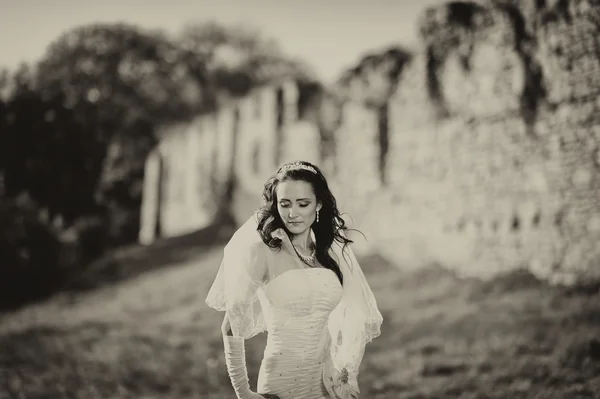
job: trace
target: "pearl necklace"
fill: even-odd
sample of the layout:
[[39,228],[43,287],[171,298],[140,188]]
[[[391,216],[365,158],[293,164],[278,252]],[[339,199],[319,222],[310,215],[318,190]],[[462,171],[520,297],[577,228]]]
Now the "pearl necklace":
[[293,246],[296,253],[301,260],[310,266],[314,266],[315,262],[315,251],[314,248],[310,255],[304,255],[299,252],[296,248],[297,247]]
[[315,260],[314,251],[308,256],[303,255],[299,253],[298,254],[298,255],[303,261],[311,266],[314,266]]

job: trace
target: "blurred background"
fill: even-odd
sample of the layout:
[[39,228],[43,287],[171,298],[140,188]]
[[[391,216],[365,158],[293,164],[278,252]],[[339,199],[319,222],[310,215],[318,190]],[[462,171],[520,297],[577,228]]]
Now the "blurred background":
[[[383,314],[382,336],[368,345],[359,378],[363,398],[600,398],[600,112],[600,2],[596,0],[501,0],[243,1],[131,0],[120,2],[5,0],[0,7],[0,323],[0,398],[234,398],[225,365],[220,330],[222,315],[203,304],[229,236],[259,206],[263,183],[284,162],[303,159],[316,163],[324,171],[349,224],[366,234],[353,236],[357,254]],[[248,369],[253,390],[265,343],[264,333],[248,343]]]

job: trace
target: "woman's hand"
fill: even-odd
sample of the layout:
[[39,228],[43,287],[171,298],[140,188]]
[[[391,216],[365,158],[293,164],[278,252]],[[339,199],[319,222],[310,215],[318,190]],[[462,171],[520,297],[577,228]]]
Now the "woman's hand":
[[231,329],[231,325],[227,314],[225,314],[221,327],[221,331],[224,337],[225,336],[233,336],[233,333]]

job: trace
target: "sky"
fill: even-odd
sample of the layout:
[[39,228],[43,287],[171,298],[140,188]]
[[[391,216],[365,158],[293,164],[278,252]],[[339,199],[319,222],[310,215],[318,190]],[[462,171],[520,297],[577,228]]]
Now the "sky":
[[344,69],[353,65],[367,52],[380,50],[388,46],[398,44],[413,48],[418,45],[416,19],[427,5],[440,3],[445,0],[209,0],[4,0],[0,0],[0,65],[13,69],[23,62],[34,62],[42,57],[48,44],[55,40],[60,34],[77,26],[95,22],[126,22],[148,29],[160,29],[173,34],[179,32],[185,24],[211,20],[227,23],[240,23],[258,28],[267,36],[275,38],[284,52],[307,62],[324,81],[334,81]]

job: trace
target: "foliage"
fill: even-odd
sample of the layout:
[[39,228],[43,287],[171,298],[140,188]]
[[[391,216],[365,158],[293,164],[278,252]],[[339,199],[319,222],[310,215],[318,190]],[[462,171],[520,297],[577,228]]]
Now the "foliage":
[[204,60],[212,89],[221,100],[245,95],[254,87],[287,76],[293,76],[307,79],[316,77],[314,73],[306,64],[283,53],[278,44],[275,40],[262,35],[259,30],[245,26],[229,26],[211,22],[200,24],[188,24],[182,31],[179,38],[182,47],[194,54],[200,59]]
[[[47,246],[59,252],[75,247],[69,262],[86,263],[100,255],[105,247],[137,240],[144,170],[146,156],[156,144],[155,132],[160,125],[189,120],[200,113],[213,111],[221,100],[242,94],[248,89],[288,74],[308,74],[308,68],[280,53],[275,43],[257,32],[210,23],[189,25],[179,37],[171,38],[160,32],[143,30],[135,26],[121,23],[109,24],[101,23],[77,27],[57,37],[40,60],[32,65],[23,65],[13,73],[0,69],[0,205],[10,207],[16,198],[24,194],[35,203],[36,215],[43,214],[46,221],[62,220],[64,224],[56,231],[50,229],[46,239],[57,239]],[[32,262],[19,260],[17,247],[11,247],[0,265],[0,274],[6,269],[5,281],[9,286],[14,278],[18,288],[30,283],[15,274],[13,270],[38,269]],[[43,248],[35,251],[35,245],[47,245],[34,240],[30,252],[48,255],[47,271],[51,274],[62,267]],[[62,242],[66,231],[73,235],[72,242]],[[48,227],[42,219],[36,226],[43,230]],[[11,239],[6,239],[2,245],[18,245]],[[23,212],[18,210],[13,217],[21,217]],[[240,63],[230,62],[237,57]],[[41,275],[36,271],[30,277]]]
[[28,196],[20,196],[12,200],[6,200],[0,203],[0,266],[0,309],[21,301],[32,299],[47,292],[51,291],[63,272],[61,262],[61,244],[59,236],[59,232],[41,218],[40,209]]
[[[14,77],[12,92],[4,108],[2,136],[3,147],[7,152],[4,165],[7,196],[13,196],[26,191],[37,201],[47,206],[52,215],[61,214],[70,224],[81,214],[98,212],[107,191],[111,193],[114,157],[106,157],[110,143],[125,137],[137,148],[147,151],[153,141],[152,126],[168,120],[189,117],[197,112],[200,106],[200,81],[197,77],[200,67],[185,63],[185,52],[180,52],[176,46],[160,36],[145,34],[132,27],[120,25],[94,25],[75,29],[59,37],[50,47],[47,53],[34,68],[22,68]],[[139,162],[146,154],[139,150],[133,158],[127,159],[133,166],[128,174],[139,180],[142,169]],[[121,177],[130,177],[121,171]]]
[[[59,214],[64,216],[68,221],[73,220],[80,214],[94,211],[97,207],[92,195],[94,191],[103,154],[102,146],[82,133],[81,123],[77,119],[82,117],[61,105],[62,95],[58,94],[53,98],[44,99],[32,88],[30,75],[15,86],[13,96],[5,106],[2,131],[3,165],[6,195],[12,197],[24,192],[29,193],[33,199],[47,207],[52,216]],[[101,130],[99,126],[93,126],[93,119],[91,129]]]
[[343,99],[350,99],[357,100],[369,106],[377,108],[384,106],[393,92],[404,68],[411,59],[412,55],[409,51],[401,47],[391,47],[382,52],[365,54],[357,64],[343,73],[335,87],[336,94]]
[[156,122],[189,117],[199,110],[203,94],[202,63],[160,33],[147,33],[133,26],[122,24],[99,24],[77,28],[65,33],[52,43],[38,66],[36,87],[39,92],[50,96],[54,93],[63,93],[66,107],[79,107],[95,111],[101,119],[105,118],[119,124],[112,127],[118,129],[115,133],[135,134],[129,128],[140,119]]
[[105,218],[100,215],[82,215],[69,227],[65,226],[62,216],[50,217],[48,209],[42,207],[25,193],[13,198],[5,199],[0,203],[0,310],[11,309],[33,300],[41,299],[61,289],[71,276],[80,272],[80,265],[102,255],[107,246],[107,228]]
[[[202,62],[159,33],[147,33],[128,25],[116,24],[112,25],[95,25],[78,28],[64,34],[51,45],[46,55],[38,64],[36,90],[44,99],[59,96],[63,99],[62,106],[73,111],[72,115],[78,125],[78,136],[84,138],[97,153],[84,152],[85,161],[93,165],[85,180],[94,182],[86,192],[86,197],[105,206],[116,207],[138,214],[141,195],[139,188],[143,175],[144,160],[154,143],[153,128],[163,123],[192,117],[202,110],[205,92]],[[80,153],[83,145],[70,147]],[[132,190],[121,190],[122,186],[134,187]],[[132,239],[131,234],[122,238]]]

